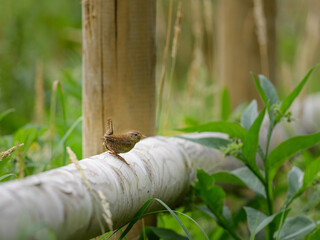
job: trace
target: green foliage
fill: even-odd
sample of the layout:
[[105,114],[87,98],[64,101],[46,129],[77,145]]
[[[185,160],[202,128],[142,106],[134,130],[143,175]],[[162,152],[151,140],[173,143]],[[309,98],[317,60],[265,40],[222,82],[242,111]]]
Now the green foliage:
[[313,231],[311,230],[315,229],[316,225],[310,218],[303,216],[297,216],[290,218],[286,219],[286,220],[280,232],[278,239],[281,240],[298,240],[303,238]]
[[[176,233],[175,231],[168,229],[156,227],[146,227],[145,230],[146,236],[151,240],[159,240],[160,238],[164,240],[184,240],[189,239],[186,237]],[[142,233],[139,239],[141,240],[145,239],[143,237],[143,234]]]
[[[284,163],[298,153],[311,147],[320,142],[320,133],[292,137],[281,143],[269,152],[269,146],[272,133],[275,127],[282,119],[291,121],[291,116],[288,110],[294,100],[302,90],[314,68],[312,68],[294,90],[281,102],[274,86],[265,76],[259,74],[259,79],[253,74],[254,81],[265,108],[258,114],[256,101],[252,101],[243,112],[241,119],[241,126],[236,123],[222,121],[209,123],[183,129],[185,131],[215,131],[228,134],[231,142],[224,142],[220,139],[192,139],[192,141],[219,149],[226,155],[231,155],[243,162],[245,166],[230,172],[217,172],[210,175],[199,169],[197,174],[198,180],[193,184],[197,194],[206,206],[199,208],[209,215],[235,239],[241,239],[234,227],[230,227],[224,213],[224,202],[227,195],[221,187],[215,184],[217,182],[245,186],[252,190],[259,201],[255,207],[244,206],[251,239],[255,239],[256,235],[265,234],[265,239],[300,239],[308,235],[316,228],[316,224],[309,218],[305,216],[295,216],[288,218],[291,203],[301,195],[315,179],[320,169],[320,159],[306,162],[305,173],[299,167],[292,167],[288,174],[287,197],[283,202],[282,207],[277,209],[274,205],[275,199],[275,185],[274,181],[276,174]],[[259,145],[259,132],[267,110],[270,124],[269,125],[264,148]],[[257,156],[261,157],[263,169],[259,169],[257,163]]]

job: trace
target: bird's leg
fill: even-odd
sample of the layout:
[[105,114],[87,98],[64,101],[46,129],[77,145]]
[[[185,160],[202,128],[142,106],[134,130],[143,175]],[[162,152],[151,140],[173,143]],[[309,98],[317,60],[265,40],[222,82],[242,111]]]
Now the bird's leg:
[[120,160],[127,164],[127,165],[131,165],[130,164],[126,162],[127,161],[115,152],[111,150],[109,150],[109,153],[115,156]]

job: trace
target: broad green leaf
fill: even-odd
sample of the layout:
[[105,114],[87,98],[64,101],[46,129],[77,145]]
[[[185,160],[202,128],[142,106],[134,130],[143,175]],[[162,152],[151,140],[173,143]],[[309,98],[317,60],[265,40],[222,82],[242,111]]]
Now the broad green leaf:
[[290,171],[288,175],[288,192],[287,197],[285,202],[289,202],[294,199],[296,195],[303,184],[304,173],[297,167],[293,167]]
[[279,236],[279,240],[299,240],[301,239],[310,233],[316,226],[314,222],[311,219],[304,216],[295,216],[297,217],[287,218],[280,232]]
[[320,171],[320,158],[318,158],[316,159],[307,165],[305,170],[303,182],[303,188],[304,190],[309,186]]
[[268,104],[268,99],[261,86],[259,81],[257,77],[253,72],[252,74],[254,81],[255,84],[260,97],[265,106]]
[[280,114],[277,116],[276,121],[277,122],[279,121],[283,114],[285,114],[290,107],[293,102],[299,94],[309,78],[312,72],[314,71],[315,67],[312,67],[308,72],[306,75],[296,88],[283,100],[280,109]]
[[250,130],[249,129],[257,117],[258,115],[257,105],[257,101],[255,100],[253,100],[244,111],[241,118],[241,124],[246,130]]
[[236,137],[243,140],[245,137],[247,132],[246,131],[242,126],[234,122],[217,121],[215,122],[211,122],[204,124],[192,127],[185,128],[177,130],[184,132],[219,132],[228,134],[231,137]]
[[203,170],[202,169],[198,169],[197,171],[197,175],[198,183],[200,184],[201,188],[207,189],[213,186],[214,180],[215,179]]
[[190,141],[195,142],[208,147],[215,148],[227,147],[231,142],[230,140],[222,138],[217,138],[213,137],[207,138],[191,138],[180,136],[176,136],[177,138],[181,138]]
[[281,213],[274,214],[270,216],[267,216],[263,213],[255,209],[248,207],[244,207],[245,210],[247,215],[247,219],[248,225],[250,232],[253,236],[253,237],[263,229],[271,222],[272,222],[277,215]]
[[261,175],[260,171],[256,164],[256,155],[259,144],[259,134],[261,125],[264,118],[265,113],[266,109],[264,108],[263,110],[255,120],[249,130],[244,140],[242,150],[242,154],[244,157],[249,166],[251,166],[254,171],[258,174]]
[[269,104],[271,107],[275,104],[278,104],[279,102],[279,98],[275,88],[271,82],[263,75],[259,75],[259,76],[261,87],[263,90],[268,100]]
[[238,176],[231,172],[220,171],[213,174],[212,175],[214,178],[216,182],[225,183],[234,184],[242,186],[246,186],[246,185]]
[[189,239],[186,237],[181,235],[170,229],[168,229],[157,227],[151,227],[149,225],[146,229],[147,234],[149,237],[150,231],[158,237],[164,240],[184,240]]
[[283,142],[276,147],[270,154],[267,160],[266,167],[270,168],[270,180],[271,182],[275,174],[278,169],[286,160],[299,152],[303,150],[311,147],[320,142],[320,131],[319,133],[311,134],[310,135],[298,136],[291,138]]
[[221,187],[215,185],[206,192],[206,193],[200,195],[201,198],[201,196],[205,196],[205,198],[202,198],[203,200],[212,212],[216,215],[223,215],[223,204],[225,196],[225,193]]
[[265,191],[265,189],[261,182],[259,180],[251,171],[251,170],[246,167],[241,167],[243,168],[239,168],[231,172],[233,174],[238,177],[241,181],[245,183],[248,187],[250,189],[258,196],[266,198]]
[[234,184],[242,186],[246,186],[250,189],[258,196],[265,197],[264,187],[254,174],[246,167],[243,167],[230,172],[228,172],[220,171],[213,174],[212,175],[214,178],[216,182]]
[[229,117],[231,113],[231,104],[230,99],[229,92],[227,88],[224,88],[222,93],[221,104],[221,119],[224,121],[226,121]]
[[223,202],[225,197],[225,193],[221,187],[219,186],[213,185],[214,179],[214,178],[202,170],[198,170],[197,173],[198,180],[199,181],[195,182],[195,187],[196,191],[199,196],[212,212],[218,217],[223,215]]

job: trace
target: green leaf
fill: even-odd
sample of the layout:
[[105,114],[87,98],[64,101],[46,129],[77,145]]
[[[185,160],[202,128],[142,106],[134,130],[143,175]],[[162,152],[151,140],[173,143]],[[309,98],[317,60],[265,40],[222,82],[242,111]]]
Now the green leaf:
[[244,140],[242,149],[242,153],[245,159],[248,164],[255,172],[257,174],[261,175],[260,171],[256,164],[256,155],[259,144],[259,134],[261,125],[264,118],[265,113],[266,109],[264,108],[263,110],[255,120],[254,122],[248,131],[248,132]]
[[208,174],[203,170],[202,169],[198,169],[197,172],[197,178],[199,183],[202,189],[203,188],[208,189],[213,186],[214,180],[214,178]]
[[164,240],[184,240],[189,239],[186,237],[181,235],[170,229],[168,229],[157,227],[152,227],[148,226],[146,229],[147,234],[148,232],[147,236],[149,236],[150,232],[151,232],[158,237]]
[[263,90],[268,100],[270,106],[272,106],[279,103],[279,98],[275,88],[271,82],[263,75],[259,75],[259,76],[261,87]]
[[320,170],[320,157],[319,157],[307,165],[305,170],[303,182],[303,190],[305,190],[312,182],[317,175]]
[[231,137],[236,137],[243,140],[245,137],[247,132],[246,131],[242,126],[234,122],[217,121],[215,122],[211,122],[204,124],[196,126],[180,129],[176,129],[183,132],[219,132],[228,134]]
[[202,170],[198,170],[197,173],[198,180],[195,184],[195,188],[197,193],[199,196],[208,207],[218,218],[223,215],[223,202],[225,197],[225,193],[221,187],[219,186],[214,185],[213,186],[214,178]]
[[316,226],[314,222],[311,219],[304,216],[295,216],[297,217],[288,218],[285,222],[280,232],[279,236],[279,240],[297,240],[301,239],[310,233]]
[[212,175],[214,178],[216,182],[225,183],[234,184],[242,186],[247,186],[238,176],[231,172],[220,171],[213,174]]
[[180,136],[176,136],[177,138],[181,138],[186,140],[198,143],[205,146],[218,149],[219,148],[223,147],[227,147],[231,142],[230,140],[222,138],[217,138],[213,137],[207,138],[191,138]]
[[248,225],[250,232],[253,236],[253,238],[254,240],[254,236],[267,226],[268,224],[272,222],[277,215],[281,213],[274,214],[270,216],[267,216],[263,213],[255,209],[248,207],[244,207],[245,210],[247,215],[247,219]]
[[265,193],[265,189],[261,182],[259,180],[254,174],[251,170],[246,167],[241,167],[243,168],[239,168],[231,172],[233,174],[238,177],[241,181],[245,183],[248,187],[250,189],[258,196],[265,198],[266,197]]
[[302,150],[309,148],[320,142],[320,133],[317,133],[308,135],[301,136],[297,136],[289,139],[283,142],[276,147],[270,154],[267,160],[266,167],[270,168],[270,181],[272,181],[273,177],[274,177],[276,172],[278,169],[286,160]]
[[243,167],[230,172],[228,172],[220,171],[213,174],[212,175],[214,178],[216,182],[234,184],[242,186],[246,186],[250,189],[258,196],[265,197],[264,187],[254,174],[246,167]]
[[246,130],[250,130],[249,129],[257,117],[258,115],[257,105],[257,101],[255,100],[253,100],[244,111],[241,118],[241,124]]
[[313,71],[314,71],[315,67],[312,67],[308,72],[306,75],[296,88],[284,99],[281,105],[280,110],[280,114],[277,116],[276,121],[277,122],[279,121],[281,117],[285,114],[290,107],[293,102],[299,94],[309,78]]
[[293,167],[290,171],[288,175],[288,192],[287,197],[285,203],[292,201],[296,196],[296,195],[302,186],[303,184],[304,173],[297,167]]
[[257,77],[253,72],[252,74],[254,81],[255,84],[260,97],[265,106],[268,104],[268,100],[266,95],[263,90]]
[[227,88],[224,88],[222,93],[221,104],[221,119],[224,121],[226,121],[229,117],[231,113],[231,104],[230,99],[229,92]]

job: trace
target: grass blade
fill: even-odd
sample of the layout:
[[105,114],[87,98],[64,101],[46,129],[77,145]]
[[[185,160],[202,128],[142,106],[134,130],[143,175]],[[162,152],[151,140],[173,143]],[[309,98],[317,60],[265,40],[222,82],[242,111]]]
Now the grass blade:
[[170,213],[177,221],[183,229],[187,236],[189,240],[191,240],[193,239],[187,230],[184,225],[171,208],[161,200],[157,198],[152,198],[147,201],[144,204],[139,210],[138,212],[128,225],[124,232],[121,235],[119,239],[119,240],[123,239],[126,235],[131,229],[136,222],[142,217],[144,212],[147,208],[153,201],[157,201],[158,202],[167,209]]

